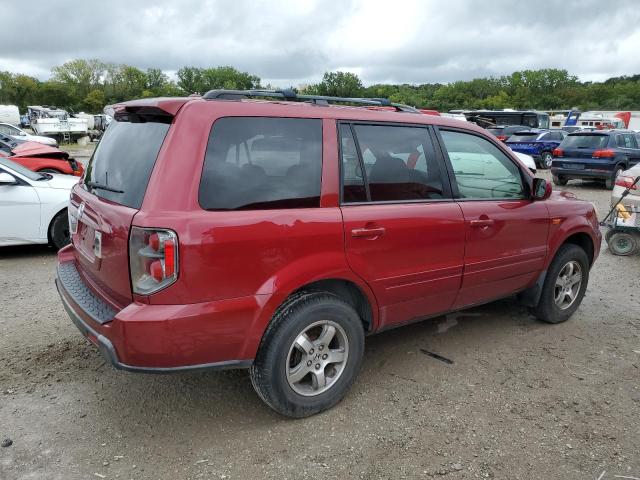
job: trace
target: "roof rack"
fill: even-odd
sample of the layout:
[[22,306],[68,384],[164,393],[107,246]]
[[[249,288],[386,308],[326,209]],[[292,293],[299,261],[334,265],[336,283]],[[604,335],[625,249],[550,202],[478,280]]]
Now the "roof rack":
[[205,93],[202,98],[209,100],[221,99],[228,100],[233,100],[254,97],[281,98],[287,101],[295,101],[306,102],[319,105],[327,105],[330,103],[347,103],[368,106],[374,106],[393,107],[398,111],[412,113],[421,113],[415,108],[404,104],[392,103],[389,99],[383,98],[363,98],[341,97],[314,95],[299,95],[293,89],[271,90],[258,89],[246,90],[237,90],[215,89]]

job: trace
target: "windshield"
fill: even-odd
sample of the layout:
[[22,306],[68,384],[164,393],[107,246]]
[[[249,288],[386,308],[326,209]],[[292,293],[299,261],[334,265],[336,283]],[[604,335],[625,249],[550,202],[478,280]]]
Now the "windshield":
[[540,133],[534,132],[521,132],[511,136],[508,141],[509,143],[514,142],[528,142],[535,141],[539,134]]
[[135,123],[123,121],[113,121],[107,129],[88,164],[84,183],[91,192],[100,197],[133,208],[140,209],[146,188],[158,154],[170,125],[166,123],[150,121]]
[[43,177],[42,174],[32,171],[23,166],[12,161],[4,157],[0,157],[0,166],[6,167],[14,172],[27,178],[34,181],[41,179]]
[[571,148],[596,149],[606,147],[609,137],[608,135],[586,134],[569,134],[563,141],[560,148]]

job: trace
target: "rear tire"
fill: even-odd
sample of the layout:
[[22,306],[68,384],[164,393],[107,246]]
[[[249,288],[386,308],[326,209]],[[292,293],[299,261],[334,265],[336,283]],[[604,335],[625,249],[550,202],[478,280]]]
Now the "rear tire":
[[553,156],[551,152],[543,152],[541,156],[541,168],[546,169],[547,169],[551,168],[553,159]]
[[558,176],[553,176],[552,179],[553,184],[559,186],[563,186],[567,185],[568,180],[564,177]]
[[364,331],[359,317],[353,307],[335,295],[325,292],[302,292],[292,296],[278,309],[265,333],[250,372],[251,381],[256,392],[267,405],[284,416],[299,418],[310,416],[332,407],[344,397],[350,388],[360,368],[364,349]]
[[624,167],[619,165],[617,165],[612,177],[607,179],[605,179],[605,188],[611,191],[614,187],[616,178],[624,171]]
[[614,255],[623,256],[629,256],[635,254],[638,250],[640,241],[637,236],[632,233],[617,231],[609,231],[605,237],[609,249]]
[[589,275],[589,260],[584,250],[579,246],[572,244],[565,244],[560,247],[547,272],[538,305],[532,309],[532,313],[540,320],[549,323],[560,323],[566,321],[580,305],[587,287]]
[[66,209],[56,215],[52,221],[49,228],[49,242],[57,251],[70,243],[70,236],[67,211]]

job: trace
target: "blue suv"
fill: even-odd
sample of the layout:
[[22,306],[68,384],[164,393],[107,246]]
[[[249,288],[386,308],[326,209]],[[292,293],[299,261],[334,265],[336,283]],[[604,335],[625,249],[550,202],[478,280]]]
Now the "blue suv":
[[514,151],[532,156],[538,167],[547,169],[551,167],[553,158],[553,150],[559,146],[568,133],[561,130],[556,130],[552,131],[537,129],[531,129],[529,130],[519,131],[512,135],[505,143]]
[[565,185],[569,179],[595,179],[604,180],[607,189],[613,189],[616,177],[624,171],[640,162],[640,137],[633,131],[611,130],[609,131],[577,132],[569,134],[561,144],[553,152],[553,160],[551,169],[554,185]]

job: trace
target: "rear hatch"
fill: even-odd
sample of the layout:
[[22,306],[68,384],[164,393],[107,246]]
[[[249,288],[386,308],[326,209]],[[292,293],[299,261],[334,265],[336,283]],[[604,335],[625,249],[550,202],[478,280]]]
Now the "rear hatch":
[[609,139],[609,135],[605,134],[591,133],[574,133],[567,136],[563,141],[558,148],[563,151],[563,160],[576,159],[591,159],[595,150],[603,149],[607,147]]
[[129,233],[134,216],[140,209],[155,162],[169,128],[172,116],[153,108],[137,113],[122,109],[104,134],[88,164],[83,180],[73,189],[69,211],[72,241],[78,270],[92,287],[99,291],[117,307],[122,307],[131,302],[132,296],[129,269],[128,249]]

